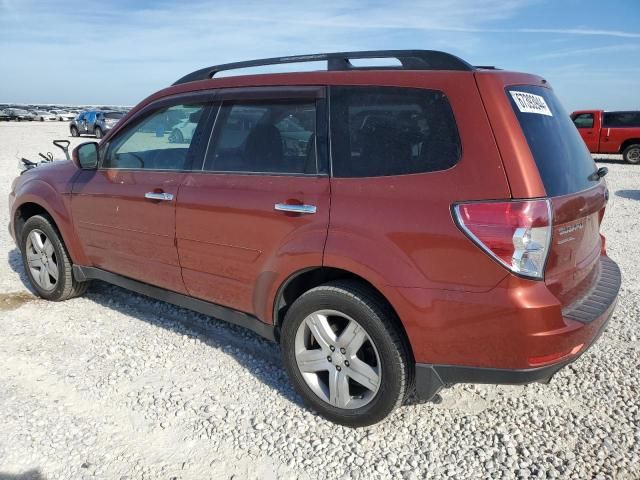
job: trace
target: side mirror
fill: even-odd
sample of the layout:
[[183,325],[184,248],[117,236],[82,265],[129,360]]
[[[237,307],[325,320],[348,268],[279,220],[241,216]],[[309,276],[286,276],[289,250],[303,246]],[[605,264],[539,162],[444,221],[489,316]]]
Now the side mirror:
[[89,170],[97,168],[99,156],[98,143],[96,142],[87,142],[79,145],[72,151],[72,160],[76,167]]

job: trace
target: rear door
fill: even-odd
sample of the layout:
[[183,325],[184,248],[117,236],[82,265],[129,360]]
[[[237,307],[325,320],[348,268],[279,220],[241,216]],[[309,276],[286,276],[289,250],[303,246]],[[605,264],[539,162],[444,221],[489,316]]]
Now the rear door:
[[602,243],[599,228],[608,196],[605,182],[594,175],[597,168],[589,152],[562,106],[550,88],[530,85],[507,86],[507,95],[530,150],[547,196],[551,197],[553,229],[549,254],[545,271],[545,281],[551,290],[564,305],[569,305],[586,293],[597,279],[599,272]]
[[170,119],[176,122],[186,118],[197,122],[211,110],[206,102],[185,103],[177,102],[150,110],[117,133],[101,150],[101,162],[98,170],[81,172],[73,188],[72,209],[78,235],[93,266],[131,278],[182,293],[186,293],[182,280],[175,241],[175,208],[178,188],[190,166],[192,153],[199,143],[191,139],[178,143],[171,140],[170,133],[173,126]]
[[268,299],[287,276],[301,268],[321,265],[329,218],[329,180],[326,164],[326,133],[324,89],[315,87],[254,89],[218,95],[221,101],[204,160],[201,166],[188,174],[180,188],[176,213],[177,244],[185,287],[192,296],[256,315],[263,320],[270,317]]

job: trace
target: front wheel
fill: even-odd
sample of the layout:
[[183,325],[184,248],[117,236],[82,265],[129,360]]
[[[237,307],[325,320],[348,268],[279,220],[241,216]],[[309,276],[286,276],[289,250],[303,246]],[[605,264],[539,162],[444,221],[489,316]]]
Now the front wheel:
[[57,230],[48,217],[39,215],[29,218],[25,223],[21,235],[21,248],[23,263],[31,283],[39,296],[48,300],[61,301],[83,294],[88,286],[88,282],[79,282],[74,279],[72,273],[72,265],[64,245]]
[[79,136],[79,132],[77,128],[74,126],[72,126],[70,130],[72,137],[77,137]]
[[175,128],[171,132],[168,138],[169,142],[172,143],[184,143],[184,137],[182,133],[179,129]]
[[640,144],[632,144],[625,148],[623,152],[623,159],[627,162],[631,164],[636,164],[640,163]]
[[367,426],[381,421],[402,403],[408,388],[410,377],[410,363],[408,349],[393,322],[393,312],[376,294],[361,284],[351,281],[337,281],[311,289],[296,300],[287,312],[281,334],[281,346],[286,370],[294,386],[308,406],[333,422],[351,427]]

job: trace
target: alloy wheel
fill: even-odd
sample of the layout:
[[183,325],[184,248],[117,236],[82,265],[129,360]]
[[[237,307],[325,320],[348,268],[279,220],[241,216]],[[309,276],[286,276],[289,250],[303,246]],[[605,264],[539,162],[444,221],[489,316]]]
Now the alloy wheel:
[[295,340],[295,358],[302,377],[311,390],[324,401],[333,406],[344,409],[355,409],[365,406],[373,400],[381,385],[380,357],[374,342],[362,326],[352,318],[341,312],[333,310],[319,310],[307,316],[298,328]]
[[31,275],[34,280],[40,287],[46,291],[54,290],[58,282],[59,272],[57,259],[54,247],[51,241],[44,232],[38,229],[34,229],[28,234],[26,245],[26,256]]

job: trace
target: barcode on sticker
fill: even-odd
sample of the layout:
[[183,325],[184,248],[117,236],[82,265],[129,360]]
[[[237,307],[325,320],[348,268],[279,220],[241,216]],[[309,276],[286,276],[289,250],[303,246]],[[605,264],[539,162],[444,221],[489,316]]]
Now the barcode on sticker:
[[509,91],[518,108],[521,112],[541,114],[549,116],[553,116],[544,98],[541,96],[525,92],[517,91]]

